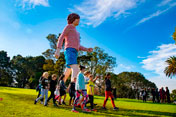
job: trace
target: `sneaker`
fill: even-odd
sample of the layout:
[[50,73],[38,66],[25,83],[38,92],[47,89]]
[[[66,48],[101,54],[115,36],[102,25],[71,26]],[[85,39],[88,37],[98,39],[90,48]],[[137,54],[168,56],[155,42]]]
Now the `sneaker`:
[[84,109],[81,111],[86,112],[90,112],[92,111],[88,109]]
[[102,107],[103,110],[107,110],[107,108],[106,107]]
[[35,104],[38,102],[35,100],[34,103]]
[[58,104],[61,105],[63,105],[59,102],[58,100]]
[[114,107],[113,110],[119,110],[119,108],[118,107]]
[[47,104],[43,105],[45,106],[49,105]]
[[97,104],[94,104],[95,107]]
[[62,104],[66,105],[66,104],[63,100]]
[[79,113],[79,111],[77,111],[74,109],[73,109],[70,111],[77,113]]
[[96,112],[98,111],[94,109],[93,109],[90,110]]
[[42,104],[43,104],[42,100],[41,103]]

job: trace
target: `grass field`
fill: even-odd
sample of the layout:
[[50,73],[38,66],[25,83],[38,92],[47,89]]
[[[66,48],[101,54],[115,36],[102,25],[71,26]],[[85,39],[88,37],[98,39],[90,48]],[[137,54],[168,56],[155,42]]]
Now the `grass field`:
[[[99,111],[98,112],[84,113],[79,109],[80,113],[75,113],[71,112],[71,107],[69,106],[61,105],[58,107],[54,107],[51,99],[49,105],[46,107],[39,103],[36,104],[38,105],[34,105],[34,101],[37,95],[37,93],[35,90],[31,89],[12,88],[6,87],[0,87],[0,98],[4,98],[3,99],[0,103],[0,117],[18,116],[22,117],[31,116],[37,116],[37,117],[41,116],[45,117],[49,116],[53,117],[57,116],[58,117],[82,117],[105,116],[109,117],[110,116],[158,116],[165,116],[176,117],[176,105],[170,104],[154,104],[151,102],[143,103],[140,99],[139,101],[134,99],[120,99],[118,98],[115,102],[116,105],[120,108],[119,111],[113,111],[112,107],[110,99],[107,103],[107,109],[106,111],[101,109],[103,103],[104,97],[99,96],[95,96],[94,102],[98,104],[95,108]],[[68,102],[69,96],[65,99],[67,99],[66,103],[68,104]]]

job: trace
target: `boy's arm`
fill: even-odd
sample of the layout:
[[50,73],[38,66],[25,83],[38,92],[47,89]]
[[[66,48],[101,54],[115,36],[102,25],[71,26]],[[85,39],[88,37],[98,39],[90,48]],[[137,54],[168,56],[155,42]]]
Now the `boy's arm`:
[[68,33],[70,29],[70,25],[67,25],[64,29],[61,35],[59,36],[57,44],[57,48],[62,49],[62,46],[64,38]]
[[95,79],[93,79],[93,83],[94,82],[100,77],[98,76],[97,75]]
[[92,48],[87,48],[81,45],[80,44],[79,50],[90,52],[94,51],[93,50]]
[[62,48],[64,38],[68,33],[70,29],[70,25],[67,25],[64,29],[61,35],[59,36],[57,44],[57,48],[55,53],[55,57],[58,59],[60,55],[60,51]]

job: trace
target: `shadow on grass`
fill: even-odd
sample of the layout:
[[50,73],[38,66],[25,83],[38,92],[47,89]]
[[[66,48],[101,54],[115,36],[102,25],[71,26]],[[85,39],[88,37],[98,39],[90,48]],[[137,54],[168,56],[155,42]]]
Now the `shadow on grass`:
[[[98,110],[98,112],[92,112],[88,113],[82,112],[80,108],[76,108],[80,113],[89,114],[95,116],[109,116],[107,117],[114,116],[136,116],[140,117],[142,116],[146,117],[151,116],[172,116],[170,117],[176,116],[176,113],[164,112],[156,111],[146,110],[130,109],[120,108],[119,111],[115,111],[111,108],[109,106],[107,110],[102,110],[101,108],[103,107],[99,106],[97,106],[94,108]],[[3,93],[4,95],[8,95],[7,96],[12,98],[12,100],[20,101],[24,101],[28,104],[33,104],[36,97],[36,96],[25,94],[17,94]],[[58,107],[54,107],[52,103],[52,99],[49,104],[48,108],[54,108],[60,110],[58,109],[63,109],[69,111],[71,111],[72,107],[67,105],[66,106],[64,105],[59,105]],[[126,101],[130,102],[130,100],[123,100]],[[66,102],[68,105],[68,100]],[[131,102],[133,102],[132,100]]]

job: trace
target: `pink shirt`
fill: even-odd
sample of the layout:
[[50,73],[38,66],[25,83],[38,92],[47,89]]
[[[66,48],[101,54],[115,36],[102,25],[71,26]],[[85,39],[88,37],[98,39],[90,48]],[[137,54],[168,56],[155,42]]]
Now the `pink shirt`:
[[80,35],[76,30],[76,29],[72,24],[68,24],[64,29],[62,33],[59,37],[57,44],[57,48],[62,49],[63,41],[65,38],[65,49],[68,48],[74,48],[78,51],[80,50],[87,51],[88,49],[80,45]]

